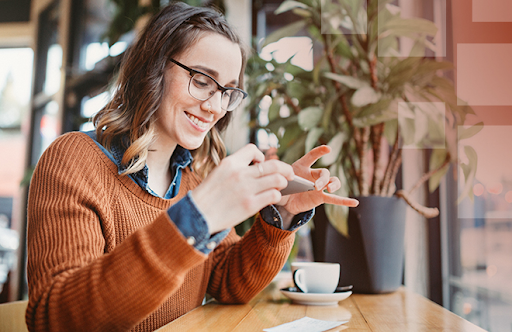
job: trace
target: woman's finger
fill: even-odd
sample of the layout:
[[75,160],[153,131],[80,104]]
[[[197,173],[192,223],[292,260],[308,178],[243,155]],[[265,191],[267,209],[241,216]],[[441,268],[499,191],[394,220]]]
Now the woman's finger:
[[327,193],[323,193],[324,201],[324,203],[328,204],[341,205],[351,207],[355,207],[359,205],[359,201],[355,199],[344,197],[339,196],[332,194]]
[[312,166],[318,159],[327,154],[331,151],[330,147],[326,145],[322,145],[314,148],[305,155],[295,162],[295,164],[308,168]]
[[278,160],[271,160],[260,163],[258,163],[253,166],[252,165],[254,177],[262,177],[267,175],[276,173],[280,174],[289,180],[292,180],[294,175],[293,167],[290,165],[285,163]]
[[243,163],[244,165],[248,165],[252,162],[256,163],[260,163],[264,161],[265,157],[263,153],[253,144],[247,144],[247,145],[243,147],[234,153],[229,157],[227,158],[234,158],[239,161]]
[[326,188],[329,193],[332,193],[336,191],[341,188],[341,181],[336,177],[331,177],[327,186],[327,188]]
[[330,173],[327,169],[323,168],[319,169],[313,169],[310,171],[312,176],[315,180],[315,188],[318,190],[322,190],[329,183],[330,179]]
[[252,199],[252,204],[256,207],[262,206],[266,206],[277,203],[281,200],[282,196],[279,190],[275,189],[269,189],[271,190],[266,190],[260,193],[255,195]]
[[274,173],[257,179],[254,184],[254,189],[256,193],[259,193],[268,190],[275,189],[279,191],[285,188],[289,184],[286,178],[280,174]]

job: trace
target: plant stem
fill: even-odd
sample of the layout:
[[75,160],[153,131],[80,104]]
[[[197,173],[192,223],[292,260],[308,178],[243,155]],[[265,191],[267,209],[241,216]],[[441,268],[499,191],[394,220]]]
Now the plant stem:
[[429,208],[421,205],[415,201],[410,198],[409,194],[402,190],[398,190],[395,195],[398,197],[403,198],[404,200],[409,206],[422,215],[427,218],[431,218],[435,217],[439,215],[439,210],[436,208]]
[[381,185],[381,191],[380,189],[381,196],[386,196],[389,191],[390,183],[392,175],[393,166],[395,161],[398,156],[399,144],[399,128],[397,128],[396,138],[391,151],[389,160],[384,173],[384,177],[383,181]]
[[388,185],[388,191],[384,193],[389,197],[393,195],[394,188],[393,186],[395,182],[399,167],[401,166],[402,160],[402,150],[400,149],[399,148],[397,157],[394,162],[392,169],[390,181]]
[[[342,149],[345,153],[344,154],[344,158],[348,158],[348,159],[350,163],[350,167],[349,171],[352,177],[357,178],[357,174],[355,161],[354,161],[352,153],[350,151],[350,142],[345,142],[343,145]],[[352,186],[350,185],[348,186],[351,191],[353,191]],[[344,163],[342,158],[342,160],[342,166]]]
[[360,152],[359,178],[360,180],[360,194],[363,196],[369,196],[369,184],[367,179],[368,177],[368,163],[367,158],[368,160],[367,146],[371,131],[370,132],[370,127],[363,127],[362,129],[361,142],[362,148]]
[[372,183],[372,194],[379,195],[380,193],[380,188],[384,174],[384,171],[382,170],[383,164],[380,162],[381,156],[382,138],[384,129],[384,123],[382,123],[371,127],[371,137],[373,152],[373,157],[374,169]]
[[371,85],[373,89],[378,90],[377,84],[378,80],[376,68],[377,60],[377,58],[374,54],[373,57],[371,60],[369,58],[369,67],[371,79]]
[[[381,163],[380,161],[381,157],[381,150],[383,135],[384,127],[384,123],[380,123],[375,125],[371,127],[371,137],[373,153],[373,163],[372,192],[374,194],[380,194],[380,187],[383,175]],[[371,84],[372,88],[377,91],[378,89],[378,80],[376,68],[377,62],[377,58],[374,53],[369,60],[369,68],[370,72]],[[367,40],[367,44],[370,42]]]
[[437,168],[429,172],[424,174],[415,184],[408,192],[409,195],[413,193],[416,190],[425,182],[431,178],[434,174],[438,172],[450,163],[451,158],[449,153],[447,153],[446,157],[443,163]]

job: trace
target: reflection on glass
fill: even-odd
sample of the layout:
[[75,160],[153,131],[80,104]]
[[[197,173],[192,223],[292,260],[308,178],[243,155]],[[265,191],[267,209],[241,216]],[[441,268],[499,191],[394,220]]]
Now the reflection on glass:
[[121,54],[127,49],[128,43],[124,41],[120,41],[112,45],[109,49],[108,43],[104,42],[103,43],[97,42],[89,43],[85,48],[85,57],[84,62],[85,70],[89,71],[94,69],[95,65],[100,61],[110,55],[110,56],[114,57]]
[[45,106],[43,115],[41,119],[40,126],[40,131],[42,139],[41,144],[41,151],[43,151],[57,138],[58,134],[59,121],[58,118],[59,106],[56,101],[51,101]]
[[[85,96],[82,101],[81,116],[85,118],[91,118],[101,109],[106,105],[110,98],[110,95],[108,91],[99,94],[91,98]],[[80,127],[80,131],[89,131],[94,129],[94,125],[91,121],[87,121],[89,122],[83,123]]]
[[120,41],[111,46],[109,53],[110,51],[110,56],[114,57],[121,54],[122,53],[127,49],[128,43],[124,41]]
[[282,63],[286,62],[289,58],[293,56],[291,63],[308,71],[313,70],[313,60],[312,41],[310,37],[285,37],[276,42],[270,44],[266,46],[261,50],[260,55],[262,59],[269,61],[274,57],[277,62]]
[[49,47],[48,52],[47,64],[46,69],[46,78],[43,90],[45,94],[50,95],[54,94],[59,90],[61,82],[61,75],[62,59],[63,55],[61,46],[58,44],[54,44]]
[[106,90],[106,92],[101,93],[91,98],[87,97],[84,98],[82,104],[81,113],[82,117],[86,118],[90,118],[106,105],[109,99],[109,94]]
[[86,49],[85,62],[85,69],[90,70],[94,69],[95,64],[101,60],[109,55],[109,50],[108,43],[102,43],[94,42],[96,43],[91,43],[87,45]]
[[271,148],[276,148],[279,146],[277,137],[275,134],[268,132],[264,129],[258,129],[257,134],[258,148],[263,151],[265,151]]
[[[456,286],[452,298],[452,308],[454,312],[490,331],[510,331],[512,324],[512,262],[512,155],[509,150],[512,143],[512,126],[485,126],[479,133],[464,142],[475,150],[478,158],[478,166],[473,183],[474,200],[464,199],[458,207],[458,220],[460,227],[460,259],[461,275],[451,279]],[[462,153],[463,147],[459,146],[459,155],[463,163],[469,162]],[[458,176],[464,177],[462,173]]]
[[30,96],[30,91],[32,76],[33,51],[29,48],[13,48],[11,49],[0,49],[0,59],[2,59],[0,66],[0,128],[6,129],[9,128],[13,129],[20,128],[23,120],[28,112]]

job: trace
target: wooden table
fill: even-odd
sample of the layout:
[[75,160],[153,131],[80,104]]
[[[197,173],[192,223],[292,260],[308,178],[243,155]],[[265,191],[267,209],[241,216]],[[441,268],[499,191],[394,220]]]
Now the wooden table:
[[162,332],[179,331],[238,331],[242,332],[257,331],[299,319],[305,316],[318,319],[334,321],[348,320],[350,322],[328,331],[390,331],[394,332],[407,331],[419,332],[426,331],[481,332],[486,330],[480,328],[425,298],[403,288],[393,293],[377,295],[352,294],[348,299],[339,302],[337,306],[310,306],[294,304],[288,300],[276,289],[271,292],[264,292],[249,303],[244,305],[222,305],[213,301],[190,312],[158,330]]

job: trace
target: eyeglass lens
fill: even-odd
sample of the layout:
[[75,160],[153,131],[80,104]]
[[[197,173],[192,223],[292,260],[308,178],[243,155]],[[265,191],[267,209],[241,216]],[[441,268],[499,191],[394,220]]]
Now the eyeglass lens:
[[[208,99],[217,92],[218,88],[217,84],[210,78],[200,73],[195,73],[191,78],[189,85],[189,93],[195,98],[201,100],[206,100]],[[243,98],[243,93],[235,89],[229,89],[222,92],[221,102],[221,106],[224,110],[228,111],[232,111],[239,105]]]

